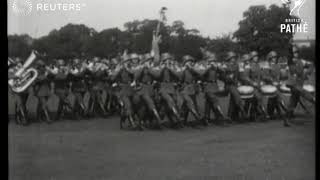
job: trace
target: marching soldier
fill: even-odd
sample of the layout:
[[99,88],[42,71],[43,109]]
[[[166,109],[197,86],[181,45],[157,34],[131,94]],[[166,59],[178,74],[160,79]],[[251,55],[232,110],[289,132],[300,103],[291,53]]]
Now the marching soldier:
[[[278,61],[278,56],[276,52],[274,51],[270,51],[272,52],[269,52],[266,59],[267,59],[267,67],[262,70],[262,80],[265,84],[269,85],[273,85],[277,87],[280,85],[281,77],[281,67]],[[280,91],[277,91],[276,94],[275,98],[275,102],[270,105],[275,107],[273,108],[269,108],[273,111],[273,109],[275,109],[281,117],[281,108],[286,114],[287,112],[287,108],[281,96]],[[274,113],[272,112],[268,112],[270,116],[271,115]]]
[[233,52],[231,51],[227,53],[226,61],[222,64],[221,68],[218,68],[218,72],[221,73],[221,79],[224,83],[225,85],[225,89],[230,95],[230,100],[228,113],[230,118],[231,116],[232,120],[234,120],[238,117],[234,116],[239,112],[240,113],[242,118],[247,116],[244,110],[244,103],[240,96],[240,95],[237,89],[239,72],[239,67],[236,61],[237,55]]
[[[288,107],[288,118],[289,118],[293,115],[294,110],[299,102],[301,97],[314,104],[315,104],[315,97],[311,94],[305,90],[303,88],[304,80],[306,79],[304,70],[308,65],[307,63],[299,58],[298,49],[295,45],[292,49],[293,55],[292,61],[289,65],[289,80],[286,85],[291,89],[291,95]],[[289,122],[287,120],[284,122],[284,126],[289,126]]]
[[199,77],[198,78],[198,74],[193,68],[194,62],[194,58],[188,55],[187,55],[183,57],[183,63],[185,67],[182,74],[181,78],[183,85],[182,95],[183,99],[183,103],[187,108],[186,107],[187,113],[186,111],[184,115],[184,119],[185,123],[187,123],[188,113],[188,111],[190,111],[196,119],[198,122],[202,122],[206,127],[208,124],[208,120],[204,118],[202,118],[196,108],[195,104],[195,100],[196,92],[195,85],[196,81]]
[[263,105],[263,97],[261,93],[259,91],[261,83],[261,69],[259,63],[258,53],[255,51],[251,51],[250,55],[246,54],[242,56],[243,63],[239,74],[239,79],[243,85],[249,85],[255,88],[254,93],[254,98],[255,102],[253,107],[257,107],[253,109],[258,111],[257,112],[261,115],[265,117],[262,117],[266,119],[268,118],[268,116]]
[[57,119],[60,119],[66,107],[67,107],[71,108],[68,103],[66,99],[67,99],[67,85],[68,87],[67,80],[67,76],[69,71],[67,67],[65,65],[65,61],[61,59],[60,59],[57,61],[58,65],[58,72],[55,77],[55,92],[59,98],[60,102],[57,114]]
[[216,93],[220,92],[218,85],[218,80],[219,76],[218,71],[218,66],[216,62],[216,56],[213,54],[208,57],[206,57],[207,65],[207,67],[204,73],[203,72],[202,78],[205,84],[204,89],[206,103],[205,108],[206,108],[205,115],[207,119],[210,119],[210,110],[212,109],[217,117],[222,119],[223,123],[228,119],[224,114],[222,111],[219,100],[216,94]]
[[149,54],[146,54],[142,63],[143,66],[141,70],[138,74],[136,78],[137,82],[141,84],[141,88],[137,93],[140,97],[142,101],[146,106],[148,110],[152,112],[154,117],[156,118],[156,128],[161,128],[161,119],[158,111],[155,104],[154,100],[155,94],[153,84],[152,84],[156,75],[152,68],[151,63],[153,61],[153,57]]
[[142,127],[138,125],[138,126],[135,124],[134,119],[134,115],[132,103],[133,98],[134,94],[134,90],[131,84],[134,80],[134,76],[130,71],[129,67],[130,61],[131,60],[129,56],[125,55],[123,59],[123,65],[119,64],[111,74],[111,80],[116,82],[119,84],[120,88],[119,96],[120,100],[120,104],[122,104],[122,113],[119,115],[121,116],[120,123],[120,127],[122,130],[125,119],[129,119],[128,120],[131,125],[133,129],[138,129],[142,130]]
[[38,77],[37,81],[35,84],[35,85],[37,88],[37,95],[40,101],[40,113],[43,114],[47,123],[51,123],[52,122],[49,116],[47,108],[47,100],[50,94],[50,83],[47,77],[48,74],[47,69],[45,64],[42,60],[38,60],[37,65],[38,65],[37,68],[39,74]]
[[[169,62],[172,58],[172,57],[169,53],[165,53],[161,55],[161,59],[160,72],[158,78],[159,84],[160,82],[159,94],[161,98],[164,102],[164,107],[167,108],[166,114],[167,114],[169,118],[175,126],[176,126],[181,122],[179,113],[177,109],[177,105],[175,100],[174,99],[174,98],[176,94],[175,84],[173,82],[179,80],[179,76],[175,70],[169,68]],[[171,113],[175,118],[175,119],[170,118]]]

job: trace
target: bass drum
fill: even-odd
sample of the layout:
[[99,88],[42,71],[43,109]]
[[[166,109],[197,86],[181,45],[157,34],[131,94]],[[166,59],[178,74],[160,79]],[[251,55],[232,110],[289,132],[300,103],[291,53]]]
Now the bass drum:
[[304,90],[312,94],[316,93],[315,92],[315,87],[313,85],[309,84],[304,84],[303,87]]
[[277,88],[275,86],[271,85],[265,85],[261,86],[260,90],[263,95],[269,97],[274,97],[276,94]]
[[244,99],[248,99],[253,97],[254,88],[251,86],[239,86],[237,89],[239,93],[241,98]]
[[281,93],[282,94],[286,96],[291,96],[291,89],[286,86],[286,84],[281,84],[279,88],[279,89]]

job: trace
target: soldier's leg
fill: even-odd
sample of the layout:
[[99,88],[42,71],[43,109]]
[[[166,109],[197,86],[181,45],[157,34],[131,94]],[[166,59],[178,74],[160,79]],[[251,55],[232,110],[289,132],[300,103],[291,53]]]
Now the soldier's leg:
[[40,102],[40,106],[41,110],[45,117],[45,121],[48,123],[51,123],[52,122],[48,113],[47,106],[46,108],[46,103],[47,101],[45,96],[41,96],[40,98],[39,96]]
[[231,85],[233,86],[228,86],[228,88],[227,88],[230,94],[230,99],[231,99],[230,103],[232,103],[232,107],[233,108],[229,109],[233,111],[233,113],[232,114],[237,112],[234,112],[237,108],[239,110],[242,116],[246,118],[246,114],[244,108],[244,102],[241,98],[239,93],[236,87],[236,86]]
[[215,114],[217,118],[222,118],[223,122],[227,121],[228,120],[230,119],[228,118],[227,118],[223,112],[221,107],[220,104],[218,97],[213,93],[208,93],[207,92],[206,99],[208,102],[211,108],[213,109]]
[[198,121],[202,121],[204,125],[208,125],[208,120],[206,119],[201,119],[201,118],[196,108],[194,101],[191,96],[187,94],[183,94],[184,101],[186,105],[186,106],[191,112],[196,119]]
[[142,96],[142,99],[143,101],[146,105],[148,109],[152,112],[156,119],[158,127],[159,125],[160,127],[161,120],[158,110],[157,110],[154,102],[150,95],[146,93],[145,92]]
[[16,110],[19,115],[19,117],[15,120],[17,120],[17,124],[27,125],[27,119],[24,104],[23,99],[21,94],[16,94],[15,96],[16,102]]
[[178,120],[179,122],[180,120],[180,116],[175,104],[173,98],[166,92],[160,92],[160,95],[165,102],[168,107],[173,113],[176,117]]
[[134,121],[133,113],[132,108],[132,103],[130,97],[126,96],[122,96],[121,99],[122,104],[123,102],[123,114],[124,114],[127,119],[128,117],[129,122],[134,129],[138,128],[137,127]]
[[264,116],[264,118],[268,119],[269,117],[263,104],[263,95],[257,90],[255,90],[254,93],[254,99],[255,97],[258,113],[259,113]]

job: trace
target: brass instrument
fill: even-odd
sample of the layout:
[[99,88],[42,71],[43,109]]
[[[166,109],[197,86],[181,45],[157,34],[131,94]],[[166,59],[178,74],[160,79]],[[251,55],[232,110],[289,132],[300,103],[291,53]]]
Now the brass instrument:
[[[32,68],[28,68],[36,58],[34,51],[33,50],[31,54],[21,68],[17,70],[14,74],[14,78],[9,79],[8,82],[9,85],[14,92],[19,93],[25,91],[32,83],[38,76],[38,73],[36,69]],[[8,62],[8,66],[9,65],[13,62],[9,62],[10,60],[9,58]]]

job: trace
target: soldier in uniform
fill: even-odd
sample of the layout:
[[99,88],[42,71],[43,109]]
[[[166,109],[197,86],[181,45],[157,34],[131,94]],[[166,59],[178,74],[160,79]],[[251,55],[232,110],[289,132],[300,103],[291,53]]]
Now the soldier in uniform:
[[[84,113],[85,111],[85,107],[83,102],[83,98],[86,88],[86,83],[83,77],[84,68],[81,64],[80,61],[81,60],[76,58],[76,59],[73,60],[73,62],[72,66],[70,70],[70,74],[72,74],[72,80],[71,78],[72,86],[72,91],[74,94],[76,98],[76,103],[78,106],[80,111],[78,111],[74,114],[77,116]],[[77,118],[79,117],[75,117]]]
[[67,76],[69,72],[68,68],[66,67],[65,62],[62,58],[57,61],[58,65],[58,72],[55,77],[55,92],[56,94],[59,98],[60,102],[57,114],[58,115],[57,118],[60,119],[66,107],[67,107],[71,108],[68,103],[66,99],[67,97],[67,85],[68,87],[67,80]]
[[208,124],[208,120],[204,118],[201,118],[201,117],[197,109],[196,110],[195,101],[196,91],[195,86],[196,80],[199,79],[198,73],[193,69],[193,67],[195,59],[192,57],[188,55],[187,55],[183,57],[183,63],[185,67],[182,74],[181,79],[183,84],[183,88],[181,93],[183,98],[183,104],[188,108],[185,108],[186,111],[184,115],[184,119],[185,123],[187,123],[188,113],[190,111],[198,122],[200,122],[204,125],[207,126]]
[[158,111],[155,104],[154,100],[155,94],[153,86],[153,82],[156,75],[152,68],[151,63],[153,61],[153,57],[149,54],[145,54],[144,59],[142,62],[143,67],[142,68],[138,74],[136,78],[137,82],[141,84],[141,88],[137,93],[140,97],[143,103],[144,103],[148,110],[152,112],[154,117],[156,118],[156,128],[161,128],[161,119]]
[[220,92],[218,85],[218,80],[219,76],[218,71],[218,66],[216,62],[217,60],[215,54],[213,54],[205,58],[207,62],[207,67],[205,71],[202,76],[202,79],[205,84],[204,86],[204,90],[206,103],[205,108],[206,108],[205,115],[208,120],[210,116],[210,110],[213,110],[216,116],[216,117],[221,118],[223,123],[227,121],[228,119],[224,114],[222,111],[219,100],[216,94],[216,93]]
[[134,94],[134,90],[131,84],[133,82],[134,78],[134,74],[131,73],[130,67],[129,62],[130,64],[130,57],[126,55],[123,59],[123,64],[121,65],[119,64],[111,74],[111,80],[118,83],[120,87],[119,97],[120,101],[120,104],[122,104],[122,111],[120,115],[121,116],[120,121],[120,127],[122,130],[124,122],[127,118],[133,129],[138,129],[142,130],[143,129],[141,125],[136,125],[135,121],[134,120],[134,115],[133,106],[132,102]]
[[242,56],[243,62],[239,75],[239,79],[242,84],[245,85],[249,85],[254,87],[255,88],[254,93],[254,106],[253,110],[257,111],[262,117],[264,120],[269,118],[267,114],[263,105],[263,97],[259,90],[260,89],[261,81],[261,69],[260,67],[258,53],[255,51],[251,51],[250,55],[246,54]]
[[[289,79],[287,83],[286,84],[291,90],[291,94],[292,94],[289,101],[288,110],[288,117],[289,119],[292,115],[296,107],[299,102],[301,97],[314,104],[315,104],[315,97],[311,94],[305,90],[303,88],[304,80],[306,79],[305,74],[304,68],[306,68],[307,64],[307,63],[303,61],[299,58],[298,49],[295,45],[292,49],[293,57],[290,64],[289,65]],[[289,126],[289,124],[288,120],[285,120],[284,125],[285,126]]]
[[[160,72],[158,78],[158,82],[160,83],[159,94],[161,99],[164,103],[165,104],[161,104],[166,108],[166,113],[169,118],[173,124],[174,126],[178,126],[179,123],[180,125],[181,120],[180,115],[178,111],[176,102],[174,96],[175,98],[176,92],[175,85],[173,82],[179,80],[179,76],[176,71],[172,70],[174,69],[169,68],[169,62],[172,58],[172,56],[168,53],[163,53],[161,56]],[[175,118],[171,118],[171,115],[175,116],[173,117]]]
[[37,114],[41,115],[43,114],[47,123],[51,123],[52,122],[49,116],[46,103],[48,98],[50,94],[50,83],[47,77],[48,73],[45,63],[41,60],[38,60],[37,64],[38,78],[35,84],[35,86],[38,87],[34,89],[37,91],[36,94],[40,101],[40,113]]
[[[13,94],[15,105],[16,110],[15,115],[15,119],[17,124],[27,125],[28,123],[26,115],[26,109],[25,105],[26,99],[28,95],[26,92],[17,93],[12,91],[13,90],[9,89]],[[12,64],[9,65],[8,70],[8,78],[11,79],[18,78],[15,76],[15,72],[21,68],[22,68],[22,64],[21,61],[17,60],[16,61],[12,61]]]
[[[281,69],[280,65],[278,61],[278,56],[276,52],[274,51],[272,51],[268,53],[267,58],[267,67],[262,70],[262,80],[265,84],[269,85],[273,85],[277,87],[279,86],[281,79]],[[277,91],[274,99],[275,101],[269,106],[273,106],[272,108],[270,107],[270,109],[271,111],[276,110],[280,117],[281,115],[281,108],[286,114],[287,112],[287,108],[283,100],[279,91]],[[269,112],[268,111],[269,115],[273,116],[273,112]]]
[[223,81],[225,85],[225,89],[230,95],[230,100],[228,113],[232,120],[234,120],[238,118],[237,113],[240,113],[241,117],[245,117],[246,119],[246,114],[244,110],[244,103],[240,96],[240,95],[237,89],[238,84],[239,68],[237,61],[236,63],[237,57],[237,55],[233,52],[231,51],[227,53],[226,61],[220,66],[222,67],[217,69],[220,75],[222,81]]

